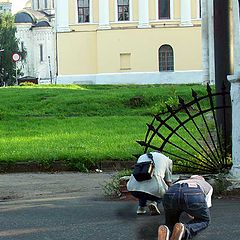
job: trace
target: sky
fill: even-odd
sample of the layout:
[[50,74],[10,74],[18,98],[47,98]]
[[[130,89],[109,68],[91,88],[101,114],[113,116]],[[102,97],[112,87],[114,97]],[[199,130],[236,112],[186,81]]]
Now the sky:
[[25,3],[28,1],[26,0],[12,0],[12,13],[14,14],[18,11],[22,9],[25,5]]

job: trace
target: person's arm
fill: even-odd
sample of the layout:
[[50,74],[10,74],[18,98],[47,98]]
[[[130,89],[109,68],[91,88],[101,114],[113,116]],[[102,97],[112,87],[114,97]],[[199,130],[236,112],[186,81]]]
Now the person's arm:
[[165,175],[164,180],[168,186],[169,188],[172,184],[172,160],[169,159],[169,163],[167,168],[165,172]]
[[165,181],[169,188],[172,184],[172,182],[168,181],[165,180]]
[[212,205],[211,199],[213,191],[213,188],[211,187],[208,193],[207,192],[205,199],[208,207],[209,209]]

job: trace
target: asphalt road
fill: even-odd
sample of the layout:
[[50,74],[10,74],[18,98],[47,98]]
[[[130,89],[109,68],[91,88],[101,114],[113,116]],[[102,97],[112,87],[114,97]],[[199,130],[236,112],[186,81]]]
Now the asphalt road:
[[[46,195],[42,194],[37,196],[29,193],[18,198],[12,199],[2,199],[0,202],[0,239],[7,240],[93,240],[106,240],[110,239],[119,240],[157,240],[157,229],[159,225],[164,223],[164,217],[163,210],[160,216],[136,216],[135,212],[136,208],[136,201],[126,201],[108,200],[102,196],[99,186],[100,182],[99,179],[106,179],[106,175],[76,175],[72,176],[73,180],[80,179],[86,179],[79,184],[82,185],[86,180],[86,187],[79,188],[79,192],[64,191],[60,191],[61,186],[68,186],[63,180],[65,175],[60,175],[61,180],[60,185],[56,183],[57,187],[53,195],[48,191]],[[214,199],[212,210],[212,224],[195,238],[197,240],[205,239],[212,240],[240,240],[240,199]],[[36,179],[42,179],[42,183],[53,176],[37,175],[31,175],[36,181],[32,181],[33,185],[40,181]],[[13,194],[18,195],[13,191],[14,186],[18,186],[18,194],[21,193],[21,187],[26,186],[22,183],[14,181],[8,186],[12,185]],[[0,175],[1,184],[8,177],[12,176]],[[1,191],[7,190],[1,185]],[[57,176],[54,175],[57,183]],[[49,187],[53,188],[52,183]],[[28,178],[30,175],[29,175],[24,176]],[[67,189],[71,189],[69,185]],[[29,187],[32,184],[28,183]],[[31,192],[34,189],[30,188]]]

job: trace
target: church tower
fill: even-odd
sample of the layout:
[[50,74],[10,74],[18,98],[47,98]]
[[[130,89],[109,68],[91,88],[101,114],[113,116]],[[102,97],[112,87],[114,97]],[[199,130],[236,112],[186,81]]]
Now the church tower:
[[33,10],[39,11],[43,11],[49,14],[53,14],[54,12],[55,4],[55,0],[32,0],[32,6]]
[[7,12],[11,12],[12,4],[10,1],[11,0],[0,0],[0,14],[3,13]]

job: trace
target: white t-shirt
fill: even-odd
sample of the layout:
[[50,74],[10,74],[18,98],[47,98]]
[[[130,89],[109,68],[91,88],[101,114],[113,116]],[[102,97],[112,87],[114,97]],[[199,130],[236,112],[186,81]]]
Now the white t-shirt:
[[[127,184],[127,187],[128,191],[138,191],[147,193],[153,195],[157,197],[162,198],[168,188],[168,187],[165,181],[170,182],[172,181],[172,161],[168,157],[161,153],[157,152],[151,152],[155,165],[154,173],[152,179],[139,182],[135,179],[133,175],[131,175],[130,179]],[[144,154],[139,157],[137,163],[151,161],[147,155],[148,154]]]

